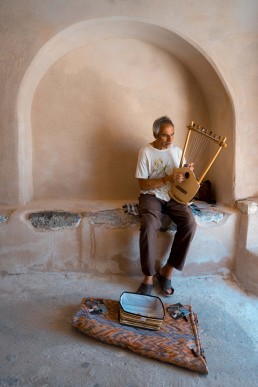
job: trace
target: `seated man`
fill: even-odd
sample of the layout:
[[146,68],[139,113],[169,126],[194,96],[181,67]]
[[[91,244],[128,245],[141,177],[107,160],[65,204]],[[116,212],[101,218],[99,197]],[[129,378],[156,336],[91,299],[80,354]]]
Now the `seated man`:
[[[178,147],[173,145],[174,133],[174,126],[169,117],[165,116],[157,119],[153,124],[153,133],[155,140],[151,143],[141,149],[139,153],[136,171],[136,176],[139,180],[140,193],[139,202],[140,228],[140,254],[141,266],[144,278],[137,292],[146,295],[150,295],[153,288],[153,276],[155,275],[158,281],[164,296],[171,296],[174,290],[171,284],[171,280],[174,268],[181,271],[183,268],[188,250],[196,229],[196,222],[191,210],[188,205],[180,204],[169,197],[169,182],[182,182],[185,178],[183,174],[179,173],[174,173],[174,168],[178,168],[181,160],[182,150]],[[157,232],[161,228],[162,214],[167,214],[174,222],[177,226],[177,229],[168,259],[166,264],[156,272],[155,267]],[[193,171],[193,164],[188,165]]]

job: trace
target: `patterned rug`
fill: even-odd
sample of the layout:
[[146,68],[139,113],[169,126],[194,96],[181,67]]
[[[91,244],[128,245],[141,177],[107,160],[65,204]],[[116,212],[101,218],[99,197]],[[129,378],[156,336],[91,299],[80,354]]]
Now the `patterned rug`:
[[173,304],[165,304],[165,317],[160,330],[155,331],[129,326],[119,324],[119,301],[95,298],[83,298],[78,312],[72,317],[72,325],[87,335],[103,342],[126,348],[140,355],[176,365],[202,374],[208,374],[207,364],[201,344],[199,331],[197,314],[193,312],[191,306],[183,306],[191,312],[186,318],[174,319],[167,309]]

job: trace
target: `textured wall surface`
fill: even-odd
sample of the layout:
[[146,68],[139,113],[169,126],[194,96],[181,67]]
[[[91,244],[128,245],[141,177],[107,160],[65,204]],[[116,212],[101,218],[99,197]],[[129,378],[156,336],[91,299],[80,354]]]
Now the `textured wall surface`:
[[[84,272],[102,274],[108,274],[141,275],[139,252],[139,220],[137,216],[125,214],[122,209],[123,201],[82,201],[62,201],[57,199],[50,201],[34,202],[26,206],[14,209],[8,213],[8,220],[0,225],[0,272],[16,274],[40,271],[51,271]],[[230,207],[217,208],[223,215],[223,219],[204,222],[196,219],[198,226],[196,235],[192,243],[184,270],[182,275],[210,275],[231,270],[236,248],[235,241],[238,228],[239,216],[238,212]],[[165,262],[169,254],[175,231],[158,232],[157,251],[157,265],[161,262]]]

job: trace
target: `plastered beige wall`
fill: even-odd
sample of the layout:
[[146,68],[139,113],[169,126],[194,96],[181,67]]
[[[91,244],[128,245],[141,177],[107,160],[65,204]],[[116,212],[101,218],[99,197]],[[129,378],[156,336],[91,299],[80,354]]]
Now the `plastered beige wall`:
[[153,140],[152,131],[152,123],[160,115],[169,114],[175,123],[176,129],[175,142],[183,146],[187,128],[176,123],[185,122],[196,115],[202,122],[209,122],[207,107],[198,84],[191,74],[178,60],[159,48],[137,39],[115,38],[101,40],[68,53],[52,66],[41,81],[34,96],[32,108],[33,190],[35,199],[63,198],[64,194],[67,198],[103,199],[138,198],[138,184],[134,177],[138,151],[140,147]]
[[[79,23],[89,22],[93,25],[97,19],[109,20],[111,26],[119,20],[124,27],[123,38],[128,39],[128,30],[136,41],[133,52],[145,60],[150,50],[162,50],[162,55],[158,57],[163,74],[168,74],[165,97],[161,102],[162,107],[166,107],[167,99],[171,96],[170,85],[175,85],[175,76],[167,70],[165,63],[175,66],[180,78],[176,78],[176,87],[184,82],[184,88],[179,92],[180,101],[175,95],[172,104],[177,110],[173,117],[177,126],[183,128],[193,108],[215,131],[222,127],[229,139],[229,148],[220,159],[213,175],[216,181],[219,199],[226,202],[257,195],[258,183],[256,168],[257,160],[256,144],[258,139],[256,128],[257,62],[258,53],[257,34],[257,4],[256,0],[222,1],[156,1],[152,0],[132,1],[81,1],[65,2],[61,0],[49,1],[1,0],[1,49],[0,73],[1,91],[0,148],[1,204],[12,204],[40,197],[59,196],[61,191],[54,182],[58,177],[63,192],[69,196],[82,194],[90,181],[84,181],[82,169],[92,168],[82,156],[85,151],[81,143],[86,142],[86,133],[79,130],[86,127],[81,116],[75,120],[77,137],[70,137],[72,149],[81,149],[77,155],[74,151],[70,154],[73,167],[79,162],[79,179],[70,180],[77,172],[68,169],[69,183],[60,166],[52,168],[54,153],[53,143],[47,157],[42,148],[53,140],[63,145],[62,153],[54,155],[66,164],[65,153],[69,155],[71,148],[67,151],[67,142],[57,138],[57,133],[75,117],[76,109],[68,115],[66,108],[70,103],[68,95],[64,105],[59,105],[59,116],[41,118],[48,105],[41,104],[52,90],[48,82],[55,79],[54,85],[64,81],[65,75],[73,73],[74,84],[71,91],[80,96],[80,106],[84,103],[80,91],[89,73],[80,79],[73,60],[90,52],[90,45],[74,48],[71,40],[75,38],[71,33],[67,38],[75,51],[67,52],[42,73],[42,79],[35,82],[36,93],[29,94],[29,89],[24,87],[21,101],[19,95],[22,85],[34,81],[28,76],[28,68],[33,73],[32,68],[42,49],[50,42],[55,42],[54,37]],[[140,97],[133,94],[133,83],[130,83],[129,92],[131,107],[126,106],[126,125],[133,122],[137,136],[132,138],[129,134],[128,127],[124,126],[122,146],[125,166],[129,168],[127,178],[118,170],[111,183],[116,182],[116,193],[119,186],[117,179],[122,178],[127,193],[129,188],[128,180],[134,169],[132,163],[138,147],[145,140],[149,125],[153,119],[149,112],[156,116],[160,109],[155,94],[146,94],[150,100],[143,113],[132,119],[130,112],[137,107]],[[117,98],[117,104],[121,111],[125,104],[125,92],[120,100],[115,82],[112,78],[102,97],[110,103],[109,92]],[[105,115],[111,135],[110,142],[113,147],[117,140],[110,107],[105,106]],[[112,192],[101,168],[95,173],[103,178],[104,189],[108,195]],[[112,55],[115,40],[119,37],[117,33],[110,37],[110,50],[105,54]],[[201,103],[184,100],[186,96],[202,95]],[[101,86],[108,83],[98,80],[95,95],[99,101]],[[143,71],[138,77],[138,87],[144,74],[144,61],[137,64],[137,68]],[[57,99],[53,99],[50,114],[57,114]],[[30,108],[23,115],[21,107],[31,98]],[[91,130],[98,128],[101,134],[104,120],[99,124],[95,122]],[[44,137],[51,129],[51,137],[40,142],[39,132]],[[115,167],[121,156],[115,146]],[[138,22],[138,28],[133,29],[128,20]],[[46,192],[44,188],[46,174],[50,175]],[[61,87],[60,98],[64,100],[66,89]],[[45,68],[42,63],[35,69],[34,73]],[[148,35],[142,24],[151,26]],[[97,193],[101,184],[94,178]],[[107,46],[103,45],[94,54],[100,53]],[[47,50],[45,58],[47,63],[51,50]],[[120,74],[121,78],[129,83],[130,77],[124,77]],[[100,35],[103,39],[103,30],[95,29]],[[45,155],[49,164],[44,168]],[[97,75],[104,67],[94,70]],[[137,192],[130,185],[131,194]],[[198,84],[193,91],[190,86]],[[64,111],[67,115],[67,120],[63,117]],[[87,105],[88,113],[93,112]],[[142,43],[144,50],[138,49]],[[192,77],[196,79],[192,82],[188,81]],[[140,42],[144,35],[145,43]],[[132,70],[136,67],[132,61]],[[125,191],[118,191],[120,196]],[[37,167],[41,174],[37,175]]]

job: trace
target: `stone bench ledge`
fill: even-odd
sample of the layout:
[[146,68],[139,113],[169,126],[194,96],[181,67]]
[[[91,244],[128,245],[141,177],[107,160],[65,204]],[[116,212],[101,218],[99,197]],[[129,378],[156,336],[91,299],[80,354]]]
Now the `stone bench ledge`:
[[[46,210],[39,210],[35,208],[35,204],[24,207],[25,213],[25,221],[30,223],[36,230],[59,230],[78,227],[82,218],[88,219],[90,223],[98,227],[113,228],[124,228],[139,223],[139,217],[137,214],[137,202],[134,202],[135,209],[131,214],[126,210],[124,203],[117,207],[110,208],[110,203],[104,207],[104,200],[100,207],[100,201],[96,202],[95,212],[94,205],[91,201],[90,206],[91,211],[86,211],[88,202],[80,202],[80,206],[75,211],[68,211],[73,202],[69,202],[69,205],[62,205],[61,209],[51,209],[51,202],[49,203]],[[193,211],[197,224],[203,227],[212,227],[223,224],[231,213],[223,207],[211,205],[203,202],[195,202]],[[160,231],[176,231],[176,225],[172,222],[168,216],[164,215],[163,219],[163,223]],[[0,220],[7,222],[10,215],[0,209]],[[111,202],[115,206],[116,202]],[[76,200],[76,207],[78,204]]]
[[248,199],[240,200],[236,201],[236,206],[242,213],[250,215],[256,213],[258,209],[258,198],[250,198]]

